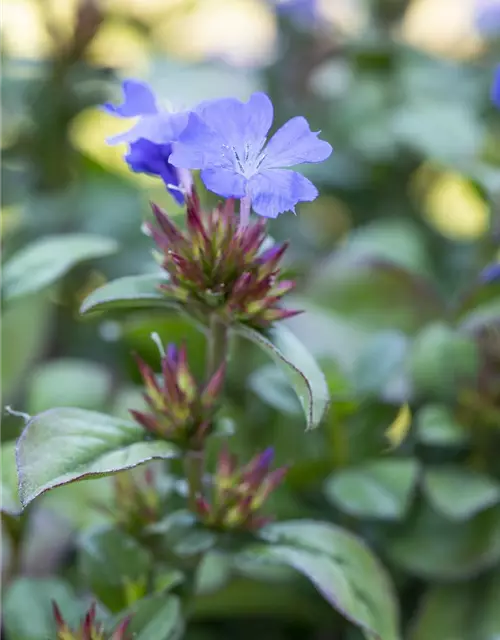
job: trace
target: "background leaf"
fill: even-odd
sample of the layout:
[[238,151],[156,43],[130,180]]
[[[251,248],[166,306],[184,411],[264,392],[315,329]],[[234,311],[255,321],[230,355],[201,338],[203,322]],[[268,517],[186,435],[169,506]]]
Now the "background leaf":
[[55,632],[55,623],[52,611],[52,601],[56,601],[65,619],[71,624],[78,623],[82,608],[77,601],[71,587],[61,579],[55,578],[40,578],[20,577],[6,588],[3,598],[3,610],[2,615],[3,623],[7,637],[17,640],[45,640],[52,637]]
[[427,580],[466,580],[495,565],[500,559],[500,509],[496,507],[483,511],[467,521],[458,523],[443,517],[422,503],[411,515],[401,528],[390,536],[386,545],[386,551],[391,561],[408,573]]
[[111,375],[102,365],[89,361],[77,359],[61,358],[37,367],[31,371],[29,393],[27,400],[27,411],[32,415],[43,412],[56,406],[69,406],[77,408],[93,410],[103,410],[111,390]]
[[500,578],[498,574],[461,585],[435,586],[429,590],[425,597],[415,620],[410,636],[410,640],[428,640],[435,637],[446,638],[457,640],[494,640],[500,632],[500,612],[498,608],[498,603],[500,596]]
[[375,518],[391,520],[401,519],[405,514],[409,506],[410,498],[417,480],[418,466],[415,460],[409,459],[380,460],[368,461],[357,467],[342,470],[330,477],[325,486],[326,495],[338,508],[351,515],[362,518]]
[[131,634],[137,634],[137,640],[156,640],[160,638],[163,640],[177,640],[182,637],[184,629],[184,622],[182,616],[180,602],[178,598],[174,596],[165,597],[164,593],[158,595],[145,598],[135,604],[129,611],[132,616],[131,623],[129,629]]
[[427,469],[423,475],[423,486],[429,500],[436,510],[448,518],[455,520],[464,520],[487,508],[491,507],[500,502],[500,484],[488,476],[460,467],[440,467],[433,469]]
[[56,236],[47,236],[25,247],[5,264],[3,272],[3,288],[6,299],[11,299],[32,293],[48,286],[67,273],[72,267],[81,262],[110,255],[116,251],[118,246],[114,239],[87,234],[69,234]]
[[143,547],[131,536],[115,527],[108,526],[87,532],[80,539],[79,569],[86,583],[103,604],[113,612],[118,612],[129,605],[129,594],[138,592],[140,597],[144,594],[152,560],[147,550]]

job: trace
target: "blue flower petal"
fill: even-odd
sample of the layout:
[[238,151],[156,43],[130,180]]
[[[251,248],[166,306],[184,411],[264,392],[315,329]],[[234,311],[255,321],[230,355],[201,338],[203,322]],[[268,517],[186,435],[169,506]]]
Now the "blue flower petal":
[[500,65],[496,67],[493,83],[491,91],[491,98],[493,102],[496,106],[500,108]]
[[246,194],[247,179],[245,177],[231,169],[217,168],[203,169],[200,175],[203,182],[208,189],[221,196],[227,198],[243,198]]
[[302,201],[312,201],[319,195],[316,187],[306,178],[295,171],[280,169],[268,169],[252,177],[249,181],[247,190],[252,200],[252,208],[258,214],[270,218],[275,218],[280,214],[289,210],[295,212],[295,205]]
[[496,263],[491,265],[490,265],[483,270],[480,275],[480,280],[483,282],[488,283],[500,280],[500,263]]
[[151,115],[157,113],[158,111],[154,94],[147,84],[134,80],[127,80],[123,82],[122,88],[124,95],[124,102],[120,105],[114,105],[110,103],[103,104],[103,109],[109,113],[121,117],[134,117],[142,115]]
[[318,16],[318,4],[317,0],[274,0],[276,5],[277,12],[282,14],[287,15],[300,22],[304,21],[309,24],[315,21]]
[[219,132],[209,127],[198,115],[191,113],[186,127],[173,147],[173,152],[170,160],[173,165],[181,168],[198,169],[221,167],[228,169],[233,169],[232,155],[224,151],[224,139]]
[[258,92],[253,94],[246,103],[236,99],[230,98],[209,101],[200,105],[196,110],[206,125],[218,133],[224,141],[225,150],[237,155],[236,161],[240,168],[253,161],[257,158],[264,144],[273,120],[273,105],[266,94]]
[[131,144],[129,152],[124,158],[132,171],[149,175],[157,176],[162,178],[169,191],[178,202],[182,203],[184,199],[180,190],[175,187],[179,187],[179,181],[177,170],[173,167],[169,161],[170,154],[172,149],[170,144],[166,144],[160,145],[144,139],[139,139]]
[[137,140],[144,139],[159,144],[165,144],[170,143],[178,138],[187,125],[188,119],[188,113],[184,112],[180,113],[159,113],[155,115],[142,117],[131,129],[127,131],[108,138],[108,143],[112,145],[123,143],[132,143]]
[[331,155],[332,147],[328,142],[318,139],[318,133],[312,132],[304,117],[295,117],[290,120],[277,131],[266,146],[264,162],[262,164],[262,169],[284,167],[288,167],[304,163],[314,163],[323,161]]

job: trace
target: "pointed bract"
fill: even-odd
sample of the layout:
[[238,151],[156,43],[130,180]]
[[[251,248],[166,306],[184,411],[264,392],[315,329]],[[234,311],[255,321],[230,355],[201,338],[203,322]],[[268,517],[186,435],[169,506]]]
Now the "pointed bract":
[[229,451],[226,445],[220,452],[212,488],[212,500],[200,499],[197,505],[198,516],[207,526],[222,530],[255,530],[271,520],[258,512],[271,492],[281,483],[286,473],[287,468],[280,468],[270,472],[270,468],[274,455],[274,448],[269,448],[255,457],[243,468],[238,469],[235,457]]
[[157,226],[148,226],[149,233],[161,254],[161,266],[169,274],[170,283],[161,285],[160,289],[180,302],[194,315],[202,320],[210,313],[217,312],[226,323],[240,322],[256,328],[264,328],[288,316],[283,314],[279,299],[294,288],[295,284],[292,280],[280,280],[279,264],[287,248],[288,244],[276,245],[259,255],[259,251],[266,239],[266,224],[263,219],[243,228],[239,227],[232,199],[205,214],[201,209],[197,194],[194,190],[186,203],[187,210],[186,217],[187,237],[179,230],[159,206],[152,204]]
[[199,386],[189,367],[186,346],[182,344],[179,350],[170,344],[167,352],[161,359],[161,377],[156,377],[152,369],[138,357],[136,360],[145,384],[144,399],[150,410],[149,412],[134,410],[130,410],[132,417],[152,435],[174,442],[181,447],[198,449],[213,429],[213,418],[218,406],[218,401],[222,390],[225,373],[225,364],[221,365],[204,388]]

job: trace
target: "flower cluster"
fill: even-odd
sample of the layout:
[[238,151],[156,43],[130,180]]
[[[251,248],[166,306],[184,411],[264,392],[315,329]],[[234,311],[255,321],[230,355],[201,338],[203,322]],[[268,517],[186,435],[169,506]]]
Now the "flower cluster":
[[53,602],[53,612],[56,623],[56,640],[127,640],[131,637],[127,633],[127,628],[131,619],[125,618],[112,633],[106,633],[103,625],[96,620],[96,607],[95,602],[90,608],[81,624],[79,629],[73,631],[65,621],[57,604]]
[[170,191],[179,201],[191,191],[192,183],[189,170],[198,169],[206,188],[223,197],[241,199],[240,215],[243,226],[248,223],[251,208],[262,217],[274,218],[286,211],[294,211],[297,203],[314,200],[318,194],[316,187],[305,177],[289,168],[300,164],[321,162],[331,154],[332,148],[327,142],[318,139],[318,134],[311,131],[307,122],[303,117],[292,118],[267,141],[267,137],[273,121],[273,106],[266,94],[254,93],[246,103],[232,98],[205,101],[188,111],[172,112],[162,110],[150,88],[142,82],[128,80],[123,83],[124,101],[119,107],[108,103],[103,107],[107,112],[122,118],[138,117],[138,121],[130,130],[108,140],[112,144],[127,142],[129,150],[125,158],[132,170],[161,177]]
[[296,285],[292,280],[281,280],[278,265],[288,245],[275,245],[262,252],[266,237],[264,220],[245,227],[238,227],[233,201],[229,200],[206,215],[201,212],[198,199],[194,193],[187,200],[187,234],[182,233],[159,207],[152,205],[158,226],[148,225],[148,231],[155,241],[160,251],[161,264],[170,276],[169,283],[160,286],[164,292],[188,307],[193,314],[202,318],[215,310],[224,322],[237,321],[262,329],[277,321],[296,315],[297,311],[283,309],[279,305],[281,298]]
[[167,352],[161,359],[162,379],[158,380],[153,370],[142,359],[136,358],[145,386],[144,398],[152,412],[147,413],[131,409],[132,417],[154,435],[174,442],[183,447],[194,449],[201,447],[207,435],[211,433],[213,425],[213,417],[224,379],[225,363],[223,363],[203,388],[199,387],[188,366],[186,349],[184,345],[178,349],[173,345],[169,345]]
[[271,465],[274,455],[273,448],[269,448],[252,459],[245,467],[238,469],[236,457],[231,455],[227,449],[223,449],[219,455],[217,467],[213,482],[212,501],[198,495],[197,506],[199,518],[208,526],[224,530],[255,530],[272,520],[258,513],[271,492],[281,483],[286,473],[287,469],[283,467],[270,472]]

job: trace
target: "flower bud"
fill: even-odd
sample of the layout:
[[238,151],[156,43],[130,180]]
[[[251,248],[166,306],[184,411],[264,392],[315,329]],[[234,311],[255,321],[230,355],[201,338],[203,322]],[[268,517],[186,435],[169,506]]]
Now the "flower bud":
[[286,473],[287,468],[281,468],[271,471],[270,469],[274,455],[273,449],[269,448],[252,459],[245,467],[238,469],[236,460],[225,447],[220,453],[216,470],[213,481],[211,502],[200,495],[197,502],[198,518],[208,526],[224,530],[254,530],[260,528],[271,519],[260,515],[259,511],[270,494],[282,481]]
[[265,221],[261,220],[251,225],[240,227],[234,211],[234,202],[230,200],[208,213],[202,212],[195,192],[187,200],[186,235],[180,231],[157,205],[151,205],[158,226],[148,225],[148,233],[154,240],[160,252],[160,263],[170,277],[169,283],[161,286],[162,290],[179,301],[193,314],[201,319],[216,311],[225,323],[240,322],[256,328],[264,328],[279,320],[295,315],[300,312],[280,308],[281,298],[296,285],[290,280],[280,281],[279,264],[287,248],[287,244],[277,245],[261,253],[261,248],[266,238]]
[[147,526],[159,521],[162,517],[166,496],[166,492],[160,487],[152,467],[148,466],[145,470],[141,468],[123,471],[113,476],[114,494],[112,504],[98,504],[101,510],[113,518],[117,525],[134,535],[138,533]]
[[156,436],[174,442],[184,448],[197,449],[201,447],[205,438],[212,430],[212,423],[224,381],[225,363],[221,365],[204,387],[200,387],[191,373],[187,360],[187,352],[184,345],[178,350],[170,346],[161,361],[162,379],[157,379],[152,369],[139,358],[136,359],[145,385],[144,397],[150,409],[148,413],[130,410],[135,420]]
[[94,602],[84,617],[79,629],[75,630],[71,630],[63,617],[57,604],[53,601],[53,613],[56,624],[56,633],[55,640],[130,640],[130,636],[126,632],[131,618],[124,619],[116,628],[113,632],[109,633],[104,631],[104,626],[96,620],[96,606]]

